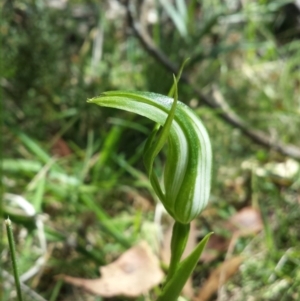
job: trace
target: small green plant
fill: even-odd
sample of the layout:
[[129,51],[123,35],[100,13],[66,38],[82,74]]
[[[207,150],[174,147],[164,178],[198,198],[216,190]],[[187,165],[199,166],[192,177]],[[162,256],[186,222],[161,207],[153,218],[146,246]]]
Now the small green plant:
[[[174,218],[175,222],[173,229],[171,245],[171,260],[167,277],[157,301],[175,301],[179,296],[183,287],[194,269],[211,233],[205,236],[192,253],[184,260],[180,261],[186,245],[190,227],[190,222],[198,216],[205,207],[208,201],[210,190],[212,155],[209,137],[205,128],[196,114],[185,105],[177,100],[178,96],[177,87],[177,79],[175,77],[174,82],[169,94],[173,98],[149,92],[138,92],[120,91],[106,92],[99,96],[88,100],[88,102],[103,106],[121,109],[142,115],[156,122],[154,129],[146,142],[143,156],[145,165],[152,187],[169,214]],[[166,142],[168,142],[167,160],[164,171],[164,187],[161,187],[159,180],[153,168],[154,160]]]

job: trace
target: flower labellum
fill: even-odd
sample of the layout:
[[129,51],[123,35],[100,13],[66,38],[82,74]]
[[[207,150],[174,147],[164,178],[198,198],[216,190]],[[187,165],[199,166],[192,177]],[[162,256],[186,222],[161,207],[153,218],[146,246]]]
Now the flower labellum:
[[[177,95],[173,98],[149,92],[114,91],[110,92],[106,92],[99,96],[88,100],[88,102],[103,106],[121,109],[147,117],[163,127],[159,135],[158,126],[148,139],[145,146],[144,155],[144,161],[152,186],[168,212],[177,222],[184,224],[190,223],[193,219],[197,217],[207,204],[210,191],[212,160],[212,154],[210,141],[206,130],[199,118],[191,109],[181,102],[177,101]],[[168,143],[167,158],[164,173],[164,189],[161,188],[158,180],[152,169],[154,159],[162,147],[167,138]]]

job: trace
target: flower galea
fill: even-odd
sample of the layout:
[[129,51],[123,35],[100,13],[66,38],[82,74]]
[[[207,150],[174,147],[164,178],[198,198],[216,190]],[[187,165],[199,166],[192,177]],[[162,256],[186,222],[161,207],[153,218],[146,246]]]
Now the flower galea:
[[[103,106],[121,109],[128,111],[147,117],[163,127],[160,133],[157,127],[146,143],[144,153],[144,161],[152,186],[169,214],[178,222],[184,224],[190,223],[206,206],[209,198],[211,177],[212,159],[212,154],[210,141],[206,130],[199,118],[189,107],[175,99],[165,96],[153,93],[146,92],[114,91],[112,92],[106,92],[99,96],[88,100],[88,102]],[[164,171],[164,184],[162,188],[152,168],[154,159],[162,147],[156,147],[156,144],[165,142],[166,139],[168,143],[167,154],[167,159]],[[166,136],[165,140],[159,138],[168,125],[168,129],[164,133]]]

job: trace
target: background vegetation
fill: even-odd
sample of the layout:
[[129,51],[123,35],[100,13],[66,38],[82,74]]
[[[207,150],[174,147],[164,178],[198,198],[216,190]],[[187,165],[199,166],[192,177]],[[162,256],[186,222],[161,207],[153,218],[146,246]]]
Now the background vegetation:
[[[69,285],[56,280],[54,276],[61,273],[86,278],[99,277],[99,266],[110,262],[141,239],[150,239],[156,200],[146,177],[141,158],[143,142],[153,126],[150,121],[119,111],[99,108],[86,103],[86,99],[108,90],[144,90],[166,94],[172,82],[172,74],[185,58],[191,58],[179,87],[179,99],[192,107],[200,116],[207,128],[213,145],[214,157],[213,181],[210,205],[197,222],[197,238],[201,239],[211,229],[225,241],[231,237],[231,231],[224,231],[224,223],[243,208],[255,208],[262,217],[263,229],[256,231],[250,226],[248,235],[238,239],[229,256],[243,255],[244,259],[239,269],[223,288],[221,300],[299,300],[300,270],[300,227],[300,181],[299,177],[300,141],[300,75],[299,71],[300,51],[299,10],[295,4],[280,0],[234,1],[209,0],[143,1],[110,1],[6,0],[1,4],[2,64],[1,86],[4,101],[3,154],[4,215],[9,214],[14,224],[21,274],[36,266],[38,272],[25,282],[31,289],[48,300],[105,300],[98,297],[92,297]],[[228,255],[228,244],[212,261],[200,264],[192,283],[196,292],[208,276]],[[10,194],[22,196],[33,205],[35,217],[16,206]],[[9,273],[11,268],[7,249],[0,254],[3,266]],[[4,300],[13,300],[13,290],[8,282],[4,287]],[[280,171],[280,163],[288,164],[294,172]],[[165,158],[161,156],[157,166],[158,171],[162,169]],[[37,216],[45,227],[39,230],[36,225]],[[280,144],[294,144],[294,152]],[[263,131],[264,136],[254,136],[257,130]],[[42,268],[37,263],[41,256],[44,260]],[[26,293],[28,300],[38,298]],[[117,296],[114,300],[127,300]]]

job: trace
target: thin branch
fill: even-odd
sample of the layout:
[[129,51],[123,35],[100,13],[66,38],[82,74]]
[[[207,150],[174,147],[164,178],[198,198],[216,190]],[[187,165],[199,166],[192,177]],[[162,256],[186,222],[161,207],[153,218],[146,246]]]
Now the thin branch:
[[[280,141],[276,141],[271,137],[262,131],[253,129],[238,116],[228,105],[221,94],[215,86],[213,89],[211,95],[204,94],[191,80],[186,74],[183,74],[181,78],[182,82],[186,83],[203,102],[208,106],[214,109],[218,109],[218,115],[225,121],[231,125],[241,130],[243,134],[256,143],[267,148],[274,150],[284,155],[300,160],[300,148],[294,145],[289,144],[285,144]],[[147,52],[172,73],[177,74],[179,69],[161,50],[156,47],[152,39],[137,20],[135,19],[130,5],[131,1],[127,0],[125,5],[126,7],[129,23],[135,34]]]

